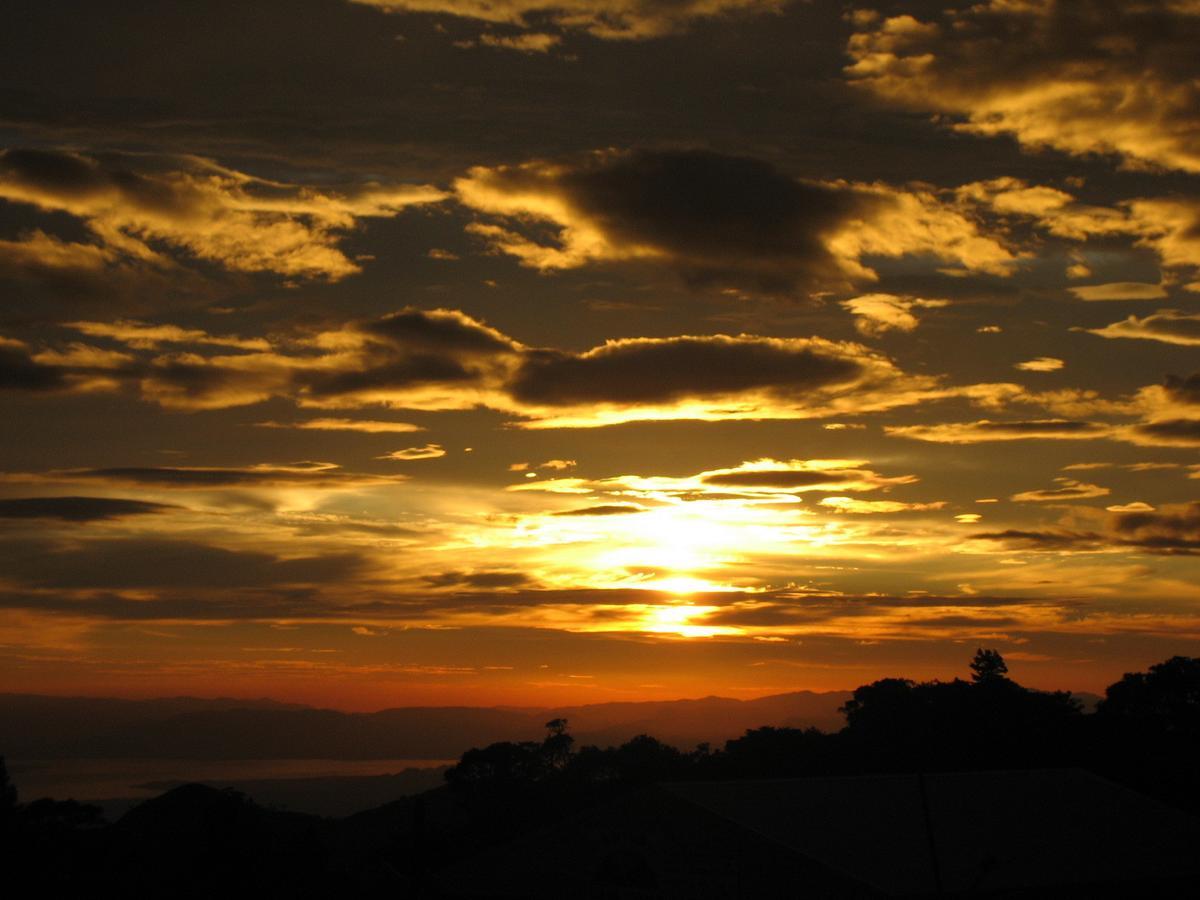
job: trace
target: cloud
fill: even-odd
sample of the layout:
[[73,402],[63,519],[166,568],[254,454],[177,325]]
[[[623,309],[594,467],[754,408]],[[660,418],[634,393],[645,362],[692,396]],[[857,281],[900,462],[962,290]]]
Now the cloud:
[[1114,153],[1129,165],[1151,165],[1200,172],[1200,63],[1192,49],[1200,42],[1200,8],[1191,0],[1073,0],[1069,3],[1052,0],[985,0],[971,5],[951,7],[925,21],[911,15],[854,17],[856,32],[850,39],[848,76],[856,84],[889,101],[916,109],[962,117],[956,129],[982,135],[1010,134],[1029,148],[1052,147],[1075,155]]
[[0,519],[37,519],[46,518],[74,522],[105,521],[124,517],[157,513],[177,508],[166,504],[119,498],[75,496],[21,498],[0,499]]
[[1113,531],[1121,537],[1123,544],[1129,544],[1164,554],[1200,555],[1200,502],[1164,507],[1158,512],[1140,511],[1119,514],[1112,523]]
[[421,446],[416,446],[394,451],[376,458],[380,459],[404,461],[440,458],[446,455],[446,450],[440,445],[431,443]]
[[1073,552],[1104,549],[1107,543],[1103,535],[1094,532],[1054,531],[1044,531],[1009,529],[1001,532],[979,533],[968,536],[968,540],[997,542],[1007,550],[1017,550],[1043,552]]
[[[118,258],[157,268],[171,268],[174,260],[160,250],[164,248],[239,272],[268,272],[295,278],[317,278],[335,281],[359,271],[359,266],[338,248],[341,237],[363,218],[395,216],[407,206],[433,203],[445,199],[442,191],[426,186],[363,184],[336,191],[258,179],[203,158],[108,154],[89,156],[73,152],[17,149],[0,152],[0,199],[74,217],[86,227],[95,244],[68,246],[51,244],[44,235],[29,238],[28,252],[37,252],[43,260],[68,251],[73,258],[98,266]],[[87,245],[99,250],[80,251]]]
[[[447,15],[489,23],[531,28],[547,25],[566,31],[581,31],[601,39],[624,40],[640,40],[658,37],[680,31],[694,20],[740,14],[760,14],[778,12],[788,0],[651,0],[354,0],[350,1],[396,13],[425,13]],[[550,35],[534,34],[541,39]]]
[[[1130,238],[1135,247],[1145,247],[1156,253],[1166,271],[1159,283],[1119,282],[1069,288],[1081,299],[1088,301],[1159,299],[1165,296],[1167,286],[1192,278],[1200,265],[1200,196],[1182,193],[1164,197],[1145,197],[1119,201],[1113,206],[1098,206],[1081,202],[1072,194],[1057,188],[1031,186],[1016,178],[1003,177],[986,181],[969,183],[956,188],[953,193],[964,212],[974,208],[990,222],[993,229],[1011,228],[1014,219],[1032,223],[1055,237],[1076,242]],[[1081,271],[1076,262],[1067,269],[1070,277],[1087,277],[1091,271]],[[1023,199],[1034,192],[1040,199],[1035,203]],[[1000,216],[1000,222],[991,222],[991,216]],[[1079,258],[1077,251],[1068,255],[1075,259]]]
[[442,309],[424,311],[410,308],[372,320],[354,323],[342,330],[318,334],[311,342],[316,348],[330,351],[327,356],[296,365],[293,381],[303,405],[337,408],[380,404],[403,408],[457,409],[486,404],[488,392],[497,389],[523,349],[518,343],[494,329],[458,311]]
[[69,322],[65,326],[89,336],[107,338],[137,349],[153,349],[162,344],[194,344],[227,347],[242,350],[265,351],[270,349],[270,343],[264,338],[243,338],[235,336],[211,335],[199,329],[186,329],[170,324],[151,324],[129,320],[120,320],[110,323],[85,321]]
[[1125,319],[1098,329],[1090,329],[1089,333],[1110,339],[1119,338],[1153,340],[1165,343],[1183,346],[1200,346],[1200,314],[1191,314],[1172,309],[1164,309],[1142,318],[1132,315]]
[[1130,427],[1126,436],[1131,442],[1144,446],[1200,446],[1200,372],[1185,378],[1169,375],[1162,384],[1145,387],[1138,392],[1138,399],[1144,408],[1144,421]]
[[59,390],[69,385],[67,375],[61,367],[41,364],[34,360],[26,345],[22,342],[0,337],[0,390],[40,391]]
[[422,427],[411,423],[373,420],[362,420],[342,418],[315,418],[296,422],[284,423],[271,421],[255,423],[260,427],[324,431],[343,431],[373,434],[398,433],[408,433],[424,431]]
[[946,506],[945,501],[923,502],[912,503],[888,500],[866,500],[858,498],[834,496],[824,498],[819,502],[820,507],[832,509],[836,512],[860,515],[893,514],[905,512],[921,512],[939,510]]
[[1186,504],[1175,504],[1155,511],[1151,508],[1132,511],[1110,508],[1114,514],[1108,519],[1102,532],[1079,532],[1067,530],[1029,531],[1013,530],[972,535],[970,540],[998,542],[1006,549],[1045,552],[1068,552],[1116,550],[1135,550],[1157,555],[1200,555],[1200,501]]
[[643,507],[633,504],[608,504],[561,511],[552,514],[559,517],[578,517],[626,515],[639,513],[645,511]]
[[902,484],[914,483],[917,479],[911,475],[887,478],[859,467],[859,461],[802,460],[779,461],[771,459],[762,459],[751,462],[745,462],[735,468],[710,471],[700,474],[699,481],[706,486],[729,487],[757,491],[776,491],[790,493],[813,491],[870,491]]
[[561,42],[562,38],[558,35],[540,32],[508,36],[489,33],[483,33],[478,40],[478,45],[500,49],[505,49],[523,53],[547,53]]
[[1168,295],[1162,283],[1118,282],[1112,283],[1072,287],[1067,289],[1082,301],[1118,301],[1163,299]]
[[1136,501],[1130,503],[1113,505],[1106,507],[1106,511],[1116,513],[1147,512],[1155,512],[1155,507],[1140,501]]
[[931,256],[965,270],[1007,275],[1017,259],[998,239],[982,234],[974,221],[926,189],[899,189],[885,185],[797,180],[759,160],[700,151],[608,150],[567,161],[534,161],[515,166],[477,167],[454,183],[458,201],[487,217],[469,227],[496,251],[544,272],[608,262],[650,262],[668,266],[691,284],[779,294],[818,290],[875,280],[877,274],[861,261],[866,257]]
[[344,472],[335,464],[323,462],[299,462],[286,465],[264,464],[246,467],[110,467],[53,470],[39,474],[8,474],[2,480],[11,481],[99,482],[107,484],[145,486],[160,488],[197,489],[246,488],[284,486],[328,487],[394,483],[406,480],[402,475],[373,475]]
[[874,337],[893,329],[906,332],[914,331],[919,323],[912,310],[946,307],[950,302],[946,300],[929,300],[878,293],[856,297],[842,302],[841,306],[854,314],[856,328],[864,335]]
[[12,541],[0,544],[0,555],[7,580],[42,588],[81,589],[122,588],[180,588],[221,589],[339,582],[364,569],[364,561],[353,553],[286,558],[263,552],[231,550],[197,542],[148,538],[98,540],[58,545],[34,541]]
[[425,577],[425,581],[430,585],[436,587],[491,589],[515,588],[529,583],[530,579],[522,573],[506,571],[449,571]]
[[1044,373],[1058,371],[1062,369],[1065,364],[1063,360],[1055,358],[1045,357],[1041,357],[1015,364],[1013,368],[1024,371]]
[[708,335],[614,340],[582,353],[551,350],[532,351],[525,355],[506,386],[517,411],[527,417],[523,427],[587,427],[642,420],[693,419],[697,420],[810,418],[891,408],[946,395],[933,378],[903,374],[885,357],[858,344],[814,338],[768,338],[751,335]]
[[892,436],[939,443],[966,444],[995,441],[1028,440],[1087,440],[1109,437],[1113,432],[1113,426],[1099,423],[1058,419],[995,421],[985,419],[972,422],[903,426],[885,426],[885,433]]
[[1150,421],[1133,426],[1131,430],[1131,442],[1144,446],[1182,446],[1187,447],[1200,446],[1200,418],[1188,419],[1181,418]]
[[1194,375],[1188,378],[1168,377],[1163,384],[1143,387],[1134,396],[1115,401],[1105,400],[1085,392],[1007,393],[998,390],[995,397],[983,397],[984,404],[1001,407],[1013,402],[1034,404],[1065,413],[1135,415],[1141,420],[1123,424],[1115,424],[1067,419],[1046,419],[1003,421],[982,420],[967,422],[885,427],[885,433],[891,436],[940,443],[965,444],[1010,440],[1075,440],[1108,439],[1143,446],[1200,446],[1200,376]]
[[1100,486],[1082,482],[1068,478],[1060,477],[1053,480],[1060,486],[1049,489],[1042,489],[1023,492],[1013,495],[1010,499],[1016,502],[1051,502],[1090,499],[1110,495],[1110,489]]
[[[780,500],[810,492],[855,492],[887,491],[899,486],[914,484],[919,480],[913,475],[884,476],[866,467],[867,461],[835,459],[782,460],[763,458],[743,462],[736,466],[705,471],[683,477],[623,475],[601,479],[565,478],[523,482],[509,486],[508,490],[571,494],[593,494],[597,496],[667,502],[689,502],[703,500]],[[628,508],[628,502],[615,505],[622,511],[637,512],[639,507]],[[567,511],[566,515],[589,515],[595,513]]]

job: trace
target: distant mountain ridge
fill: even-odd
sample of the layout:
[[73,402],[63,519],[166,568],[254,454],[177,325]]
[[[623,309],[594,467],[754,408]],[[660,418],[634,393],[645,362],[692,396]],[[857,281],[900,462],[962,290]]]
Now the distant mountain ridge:
[[852,695],[845,691],[821,693],[803,691],[747,700],[716,697],[667,701],[622,702],[546,708],[404,707],[369,713],[349,713],[266,700],[211,699],[180,697],[149,700],[0,694],[0,753],[15,759],[110,758],[267,759],[455,759],[466,750],[501,740],[540,740],[547,720],[566,717],[578,744],[618,744],[640,733],[650,733],[685,750],[705,741],[717,745],[759,726],[841,728],[844,723],[838,709]]

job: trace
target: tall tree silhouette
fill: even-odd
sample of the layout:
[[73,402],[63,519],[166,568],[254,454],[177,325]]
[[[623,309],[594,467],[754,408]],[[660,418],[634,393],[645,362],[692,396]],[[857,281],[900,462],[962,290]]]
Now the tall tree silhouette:
[[975,683],[988,683],[1007,678],[1008,667],[1002,656],[997,650],[978,648],[970,664],[972,679]]

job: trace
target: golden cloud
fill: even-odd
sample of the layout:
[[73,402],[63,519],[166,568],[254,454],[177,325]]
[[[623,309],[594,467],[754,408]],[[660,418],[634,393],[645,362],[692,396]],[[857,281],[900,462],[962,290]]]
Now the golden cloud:
[[115,257],[160,268],[170,268],[174,262],[158,248],[163,246],[234,271],[268,272],[291,277],[337,280],[358,272],[360,267],[338,247],[339,240],[363,218],[394,216],[408,206],[439,202],[446,195],[430,186],[362,184],[337,192],[256,178],[199,157],[159,157],[124,155],[87,156],[67,151],[8,150],[0,154],[0,199],[74,216],[89,228],[96,245],[67,244],[37,233],[16,245],[16,251],[36,256],[42,265],[54,264],[95,267]]
[[841,306],[851,312],[855,319],[856,328],[866,336],[877,336],[890,330],[909,332],[915,330],[919,321],[913,310],[939,308],[950,305],[948,300],[931,300],[880,293],[873,293],[852,298],[841,302]]
[[1112,492],[1108,488],[1063,477],[1053,479],[1058,486],[1050,489],[1041,489],[1022,492],[1013,495],[1010,499],[1016,502],[1056,502],[1089,499],[1106,496]]
[[1093,422],[1056,419],[997,421],[985,419],[971,422],[902,426],[885,426],[885,433],[892,436],[937,443],[966,444],[999,441],[1028,440],[1090,440],[1108,437],[1114,433],[1114,426]]
[[1200,346],[1200,314],[1190,314],[1176,309],[1162,309],[1151,315],[1139,318],[1135,315],[1131,315],[1125,319],[1097,329],[1092,329],[1088,332],[1105,338],[1118,338],[1151,340],[1183,346]]
[[847,49],[853,61],[846,71],[852,82],[887,100],[916,109],[962,117],[957,130],[988,136],[1008,134],[1030,148],[1050,147],[1074,154],[1115,153],[1129,165],[1146,165],[1200,172],[1200,66],[1193,48],[1200,42],[1200,5],[1192,0],[1143,0],[1134,4],[1117,0],[985,0],[976,4],[948,8],[928,22],[911,16],[857,15]]
[[543,22],[564,30],[586,32],[598,38],[624,40],[648,39],[679,31],[695,20],[733,14],[758,14],[778,12],[788,0],[674,0],[668,3],[651,0],[350,0],[394,13],[423,13],[447,15],[489,23],[525,27],[537,27]]

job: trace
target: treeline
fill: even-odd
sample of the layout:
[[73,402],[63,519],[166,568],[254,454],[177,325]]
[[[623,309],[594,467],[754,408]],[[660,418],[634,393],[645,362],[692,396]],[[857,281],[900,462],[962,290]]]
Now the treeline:
[[661,781],[794,777],[899,772],[1082,767],[1121,782],[1185,809],[1200,810],[1200,658],[1175,657],[1111,684],[1095,712],[1089,715],[1069,693],[1032,690],[1013,681],[999,652],[981,649],[971,663],[971,680],[917,682],[899,678],[884,679],[858,688],[842,709],[847,723],[840,732],[770,727],[754,729],[716,749],[705,745],[685,752],[645,734],[614,748],[575,747],[566,720],[553,720],[541,742],[503,742],[467,751],[445,775],[451,788],[476,802],[510,802],[522,796],[579,800],[626,786]]

